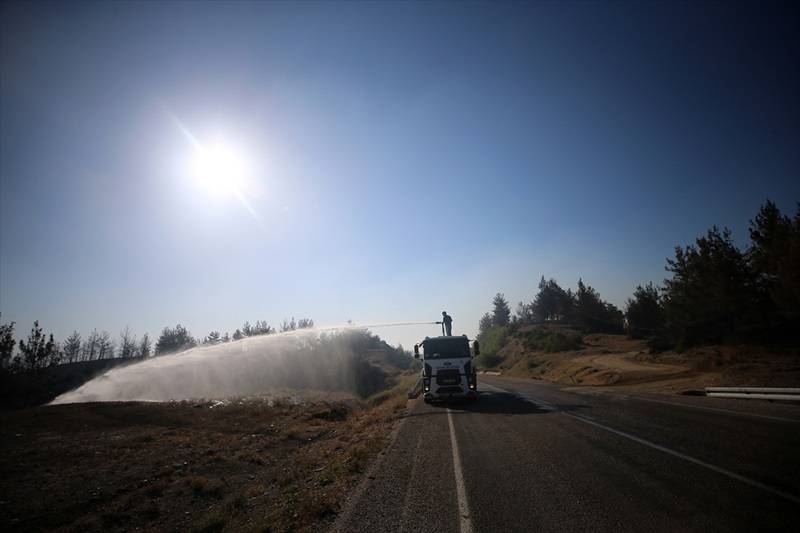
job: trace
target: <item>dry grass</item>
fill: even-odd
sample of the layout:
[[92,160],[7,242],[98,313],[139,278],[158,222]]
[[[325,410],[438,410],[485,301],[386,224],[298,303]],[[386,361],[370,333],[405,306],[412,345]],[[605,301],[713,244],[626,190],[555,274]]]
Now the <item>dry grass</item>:
[[198,531],[311,531],[323,527],[334,519],[347,495],[384,445],[391,425],[405,410],[405,393],[414,377],[402,376],[396,388],[366,400],[304,400],[256,399],[216,404],[212,402],[72,404],[0,413],[0,455],[0,521],[6,530],[119,531],[132,529]]
[[623,335],[593,334],[583,336],[583,345],[578,349],[552,353],[531,348],[524,335],[511,339],[500,352],[502,360],[498,368],[504,375],[541,379],[566,385],[613,386],[632,390],[671,393],[700,389],[707,386],[797,386],[800,382],[800,356],[797,350],[777,349],[761,346],[710,346],[692,349],[682,353],[670,352],[650,354],[645,341],[631,339]]

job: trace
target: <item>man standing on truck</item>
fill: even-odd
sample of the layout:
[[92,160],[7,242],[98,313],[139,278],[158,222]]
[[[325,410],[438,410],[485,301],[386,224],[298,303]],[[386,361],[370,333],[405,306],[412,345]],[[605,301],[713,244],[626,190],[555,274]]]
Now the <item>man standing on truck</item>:
[[452,317],[447,314],[446,311],[442,311],[442,322],[444,326],[446,336],[452,336]]

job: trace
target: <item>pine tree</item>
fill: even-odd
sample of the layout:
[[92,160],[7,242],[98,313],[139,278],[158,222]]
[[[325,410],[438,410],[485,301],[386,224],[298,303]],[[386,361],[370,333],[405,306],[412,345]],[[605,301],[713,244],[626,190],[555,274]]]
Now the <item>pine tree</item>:
[[596,290],[579,279],[577,291],[574,296],[574,322],[587,332],[622,333],[624,324],[624,315],[616,306],[604,301]]
[[756,277],[744,255],[733,243],[730,232],[727,228],[721,230],[714,225],[704,236],[697,239],[695,245],[675,248],[675,258],[667,260],[667,270],[673,274],[672,278],[665,280],[664,299],[665,326],[669,331],[670,337],[682,347],[707,342],[722,342],[729,339],[740,339],[752,332],[758,320],[754,315],[758,309],[752,304],[758,300]]
[[67,362],[71,363],[79,360],[82,352],[82,341],[81,336],[77,331],[73,331],[73,333],[68,337],[64,343],[63,350],[64,357]]
[[146,358],[150,356],[152,348],[150,338],[148,333],[145,333],[139,343],[137,350],[137,356],[142,358]]
[[0,324],[0,369],[6,369],[10,367],[16,343],[14,336],[14,332],[15,322],[11,322],[7,324]]
[[763,294],[766,302],[760,302],[763,314],[767,317],[767,328],[774,330],[780,328],[779,334],[789,330],[800,331],[800,205],[793,221],[783,215],[774,203],[768,200],[750,224],[751,245],[747,255],[750,263],[757,277],[758,288]]
[[479,329],[478,336],[481,340],[489,331],[493,326],[493,319],[491,313],[485,313],[481,318],[479,322]]
[[165,327],[156,343],[155,350],[155,355],[160,355],[188,349],[196,346],[196,341],[188,330],[183,326],[178,324],[173,328]]
[[664,316],[661,298],[657,288],[651,283],[644,286],[637,286],[632,297],[627,300],[625,313],[628,325],[628,331],[632,338],[636,338],[651,337],[664,327]]
[[27,342],[23,340],[19,340],[19,347],[24,367],[30,370],[40,370],[53,364],[58,364],[60,357],[57,347],[52,334],[47,337],[39,325],[38,321],[35,321],[28,338]]
[[297,322],[296,322],[294,317],[293,316],[289,322],[288,323],[286,319],[284,319],[280,327],[280,331],[282,332],[286,332],[293,331],[297,329]]
[[274,333],[274,329],[264,320],[262,321],[257,321],[254,330],[256,335],[264,335]]
[[100,335],[95,328],[83,344],[83,361],[91,361],[96,359],[99,351]]
[[514,316],[511,321],[521,324],[527,324],[533,321],[534,317],[531,304],[526,304],[520,300],[517,305]]
[[98,359],[110,359],[114,357],[115,349],[114,343],[111,339],[111,334],[107,331],[103,330],[99,335],[98,340]]
[[554,279],[546,280],[543,275],[539,284],[539,291],[531,305],[531,311],[535,319],[539,321],[557,320],[562,320],[569,313],[568,308],[572,303],[565,292]]
[[497,293],[493,300],[494,310],[493,308],[492,321],[494,326],[505,326],[509,324],[511,319],[511,311],[508,303],[503,293]]
[[221,340],[221,336],[219,331],[211,331],[206,337],[203,341],[203,344],[210,345],[218,344]]

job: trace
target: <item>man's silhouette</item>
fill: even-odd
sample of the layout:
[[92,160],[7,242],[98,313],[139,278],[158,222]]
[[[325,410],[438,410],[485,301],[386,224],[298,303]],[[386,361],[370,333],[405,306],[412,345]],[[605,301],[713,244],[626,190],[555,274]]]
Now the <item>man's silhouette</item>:
[[445,330],[445,334],[448,336],[452,336],[452,317],[447,314],[446,311],[442,311],[442,320]]

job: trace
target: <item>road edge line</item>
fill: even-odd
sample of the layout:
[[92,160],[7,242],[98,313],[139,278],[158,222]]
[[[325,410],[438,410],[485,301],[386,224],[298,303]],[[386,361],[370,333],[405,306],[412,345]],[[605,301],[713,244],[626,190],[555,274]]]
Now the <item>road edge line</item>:
[[473,528],[467,498],[461,463],[459,450],[452,418],[452,411],[448,406],[447,410],[453,460],[459,515],[460,533],[473,533]]
[[[765,491],[795,503],[800,503],[800,497],[773,487],[721,467],[710,464],[696,458],[671,449],[626,432],[616,429],[580,415],[562,411],[555,408],[554,410],[572,418],[657,450],[713,471],[717,473]],[[550,406],[551,404],[518,393],[505,390],[493,385],[484,384],[501,392],[512,394],[539,407]]]
[[749,485],[760,489],[793,502],[800,504],[800,498],[791,494],[769,486],[765,484],[721,467],[710,464],[696,458],[617,429],[612,428],[603,424],[572,413],[564,412],[565,415],[585,423],[596,427],[670,455],[684,460]]

